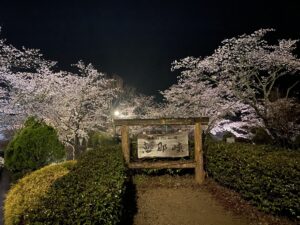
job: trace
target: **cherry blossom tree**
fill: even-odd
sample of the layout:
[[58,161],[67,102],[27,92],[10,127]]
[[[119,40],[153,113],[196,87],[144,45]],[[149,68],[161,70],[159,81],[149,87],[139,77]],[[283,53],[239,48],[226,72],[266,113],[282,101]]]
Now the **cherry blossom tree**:
[[163,93],[168,102],[178,104],[179,102],[186,101],[182,109],[183,111],[190,108],[199,113],[204,107],[212,113],[206,112],[211,115],[215,115],[224,112],[224,108],[236,111],[236,109],[248,107],[247,111],[255,114],[250,118],[258,118],[273,136],[276,139],[278,134],[273,130],[269,120],[271,97],[272,92],[279,81],[288,76],[295,76],[297,81],[286,89],[285,98],[288,99],[291,91],[299,82],[300,60],[293,53],[296,47],[297,40],[279,40],[277,44],[270,44],[264,39],[267,33],[274,29],[261,29],[249,35],[242,35],[236,38],[227,39],[223,41],[221,46],[210,56],[203,58],[188,57],[172,63],[172,70],[181,70],[181,75],[179,78],[178,85],[172,87]]
[[73,149],[73,157],[79,155],[80,149],[81,141],[88,138],[88,132],[92,130],[107,130],[110,120],[110,108],[113,98],[116,97],[117,91],[113,84],[114,80],[108,78],[102,73],[97,71],[91,64],[85,65],[82,61],[75,65],[79,70],[79,74],[74,74],[62,71],[54,72],[50,70],[46,67],[39,69],[38,74],[28,74],[25,81],[20,77],[18,79],[25,82],[28,81],[26,86],[32,88],[20,89],[12,93],[11,97],[13,105],[17,105],[21,106],[21,111],[26,115],[33,115],[42,119],[56,128],[61,139],[66,145],[70,145]]
[[[130,88],[125,86],[122,90],[120,95],[115,100],[113,104],[113,116],[114,120],[117,119],[141,119],[158,118],[163,116],[162,112],[164,109],[162,104],[157,103],[154,96],[149,96],[138,93],[134,88]],[[153,127],[130,126],[130,133],[135,135],[143,132],[153,130]],[[120,133],[119,126],[114,132]]]
[[113,104],[113,108],[114,118],[117,119],[121,119],[144,118],[155,118],[160,116],[160,106],[155,100],[154,96],[149,96],[138,93],[134,88],[127,87],[123,87],[119,96],[114,100]]
[[269,103],[268,108],[268,122],[271,126],[272,131],[277,135],[276,138],[279,144],[283,146],[294,147],[295,143],[294,142],[297,137],[299,138],[300,132],[299,133],[300,127],[300,105],[295,98],[280,98],[276,100]]
[[19,127],[27,116],[35,116],[43,120],[56,128],[61,139],[66,145],[70,145],[73,150],[73,158],[80,153],[80,142],[87,137],[88,132],[95,129],[106,130],[111,124],[111,108],[113,99],[117,96],[118,90],[113,79],[109,79],[105,74],[98,71],[90,64],[86,65],[80,61],[74,66],[78,68],[78,73],[72,73],[53,69],[55,62],[45,60],[38,50],[26,49],[24,48],[20,50],[8,44],[3,40],[0,40],[0,101],[1,107],[0,118],[0,122],[7,127]]
[[[53,67],[56,63],[52,61],[45,60],[39,50],[26,48],[18,49],[11,45],[7,44],[5,39],[0,39],[0,127],[4,127],[4,125],[6,129],[13,129],[17,127],[24,119],[24,113],[22,113],[21,106],[16,103],[14,104],[12,103],[11,94],[12,93],[18,90],[32,90],[33,81],[30,80],[30,77],[36,74],[39,69],[43,67],[47,67],[49,68]],[[1,26],[0,29],[1,32]]]
[[[211,133],[215,135],[229,131],[238,137],[249,137],[249,133],[244,130],[250,127],[248,126],[257,126],[261,121],[255,116],[255,112],[240,101],[236,101],[224,87],[216,85],[206,80],[202,80],[195,76],[182,77],[181,76],[177,84],[162,92],[161,92],[165,99],[165,108],[164,113],[166,117],[195,117],[208,116],[210,120],[206,132]],[[234,122],[228,119],[228,117],[232,117],[239,118],[239,120]]]

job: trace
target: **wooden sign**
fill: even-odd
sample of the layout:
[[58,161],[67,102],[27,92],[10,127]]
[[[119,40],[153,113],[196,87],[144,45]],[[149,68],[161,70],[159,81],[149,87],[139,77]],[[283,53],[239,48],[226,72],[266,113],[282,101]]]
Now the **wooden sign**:
[[138,138],[138,158],[169,157],[173,158],[178,157],[184,157],[189,156],[188,145],[188,134],[187,132],[183,132],[181,133],[177,133],[161,135],[139,135]]
[[[195,172],[195,179],[198,184],[203,183],[205,176],[202,146],[202,125],[207,125],[209,121],[209,117],[201,117],[197,118],[169,118],[147,119],[122,119],[114,120],[115,126],[121,126],[121,132],[122,148],[125,164],[131,169],[155,169],[178,168],[182,169],[187,168],[194,168]],[[194,159],[188,160],[160,160],[153,162],[144,161],[136,162],[132,162],[130,159],[131,152],[130,151],[130,147],[129,126],[163,126],[166,125],[194,125]],[[154,140],[159,139],[158,135],[150,137],[142,137],[141,135],[138,149],[138,157],[174,157],[174,152],[178,151],[175,157],[181,157],[188,156],[188,137],[186,133],[183,141],[181,142],[179,137],[185,133],[180,133],[178,134],[172,134],[169,140],[174,139],[176,140],[171,144],[164,145],[164,141],[158,142]],[[148,147],[149,143],[154,146],[151,148]],[[155,156],[151,156],[152,152],[156,152]],[[171,156],[166,152],[173,152]],[[160,156],[157,156],[157,152],[160,152]],[[154,144],[150,141],[154,141]],[[183,146],[182,150],[180,146]],[[162,151],[164,155],[162,156]]]

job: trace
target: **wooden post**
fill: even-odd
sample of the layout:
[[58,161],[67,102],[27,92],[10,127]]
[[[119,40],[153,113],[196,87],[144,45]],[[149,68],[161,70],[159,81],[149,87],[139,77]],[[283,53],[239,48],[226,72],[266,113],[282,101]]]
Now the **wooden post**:
[[202,142],[202,138],[201,123],[196,121],[195,126],[194,136],[195,140],[195,164],[196,162],[195,169],[195,179],[197,184],[202,184],[204,181],[205,174],[204,171],[203,159]]
[[121,129],[121,133],[122,149],[125,162],[128,166],[130,159],[129,140],[129,136],[128,127],[127,125],[122,125]]

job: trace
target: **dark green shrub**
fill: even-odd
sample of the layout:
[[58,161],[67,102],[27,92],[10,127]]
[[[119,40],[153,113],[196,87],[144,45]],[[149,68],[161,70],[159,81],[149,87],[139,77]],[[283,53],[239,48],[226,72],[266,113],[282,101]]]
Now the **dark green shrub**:
[[293,143],[293,147],[294,149],[298,149],[299,151],[300,147],[300,135],[297,135],[295,138],[294,142]]
[[110,147],[91,150],[83,154],[78,160],[72,171],[54,182],[46,196],[44,196],[38,209],[34,209],[27,214],[25,224],[41,224],[45,225],[50,224],[108,224],[112,225],[120,222],[123,210],[122,201],[125,193],[126,175],[125,167],[123,163],[122,152],[119,145]]
[[210,175],[219,183],[237,191],[246,199],[263,211],[270,212],[276,214],[300,219],[300,153],[296,151],[292,151],[284,149],[275,148],[271,146],[243,144],[209,143],[205,153],[206,163],[206,169]]
[[272,138],[267,132],[264,128],[260,127],[253,129],[252,132],[254,135],[252,139],[252,143],[253,142],[256,144],[273,144],[273,142],[274,142]]
[[48,192],[52,185],[54,181],[61,177],[65,175],[71,170],[75,163],[75,161],[68,161],[60,164],[49,165],[33,172],[19,180],[9,191],[6,197],[5,204],[5,212],[4,210],[5,224],[7,225],[20,224],[24,224],[26,220],[26,215],[33,210],[38,210],[41,204],[41,200]]
[[235,138],[235,135],[228,131],[227,131],[223,134],[222,139],[222,140],[226,142],[226,139],[229,138]]
[[12,140],[8,145],[5,151],[5,165],[8,169],[14,173],[24,173],[32,171],[42,167],[52,162],[59,161],[64,157],[65,153],[63,144],[59,140],[56,131],[52,127],[47,125],[43,122],[37,120],[33,118],[29,118],[25,123],[24,127],[19,131],[16,134]]
[[251,143],[251,140],[246,138],[240,137],[236,137],[235,140],[235,142],[242,143]]
[[102,132],[98,132],[94,131],[89,133],[88,147],[93,148],[101,147],[105,147],[117,144],[121,140],[118,140],[110,135],[106,133]]

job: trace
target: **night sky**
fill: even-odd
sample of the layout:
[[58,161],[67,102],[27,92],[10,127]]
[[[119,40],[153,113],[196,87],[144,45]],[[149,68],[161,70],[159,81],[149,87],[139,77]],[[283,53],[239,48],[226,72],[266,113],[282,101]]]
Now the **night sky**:
[[59,62],[58,67],[62,69],[70,69],[70,65],[81,59],[95,65],[100,71],[121,76],[127,84],[146,94],[156,94],[158,90],[164,90],[176,81],[176,73],[170,71],[171,61],[188,56],[203,56],[211,54],[220,44],[223,39],[246,33],[250,33],[260,28],[274,28],[278,31],[274,34],[277,39],[286,38],[300,39],[300,3],[288,0],[270,3],[260,0],[229,2],[231,1],[187,1],[169,0],[153,1],[147,0],[131,1],[100,1],[59,1],[1,0],[0,7],[0,24],[2,28],[1,37],[6,38],[8,42],[18,47],[22,46],[41,49],[46,58]]

